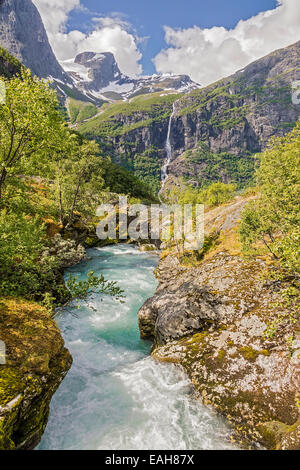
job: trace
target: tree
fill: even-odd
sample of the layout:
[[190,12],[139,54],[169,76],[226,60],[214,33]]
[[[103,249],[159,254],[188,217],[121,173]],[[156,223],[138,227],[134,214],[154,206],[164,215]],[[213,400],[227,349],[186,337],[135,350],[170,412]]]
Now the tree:
[[3,196],[3,188],[7,182],[17,176],[24,175],[31,175],[47,161],[53,150],[57,148],[57,142],[60,134],[67,132],[65,123],[61,114],[55,92],[49,88],[48,83],[36,77],[32,77],[29,70],[21,70],[21,75],[5,81],[6,89],[6,103],[0,106],[0,200]]
[[261,191],[259,199],[250,203],[246,208],[243,214],[240,230],[241,238],[245,247],[249,247],[259,240],[263,242],[274,258],[279,259],[282,265],[286,266],[290,271],[299,272],[299,236],[300,214],[299,206],[300,194],[300,122],[298,122],[294,130],[289,134],[282,138],[273,139],[270,143],[269,148],[260,156],[260,166],[256,173],[258,183]]
[[60,223],[65,227],[69,227],[74,220],[74,215],[77,210],[83,216],[87,216],[95,215],[96,208],[100,201],[104,186],[102,163],[102,159],[99,155],[99,146],[94,142],[82,141],[76,135],[70,134],[66,139],[64,147],[61,147],[53,159],[52,166],[52,170],[54,175],[53,196],[58,205]]

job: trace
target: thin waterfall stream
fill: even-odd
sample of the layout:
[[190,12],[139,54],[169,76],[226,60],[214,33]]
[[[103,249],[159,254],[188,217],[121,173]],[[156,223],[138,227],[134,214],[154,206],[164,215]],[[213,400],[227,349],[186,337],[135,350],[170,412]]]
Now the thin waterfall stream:
[[175,103],[173,103],[173,107],[172,112],[169,119],[167,137],[165,146],[166,154],[166,158],[161,170],[161,188],[159,192],[159,200],[160,198],[160,194],[161,194],[163,190],[168,177],[168,169],[171,161],[172,155],[171,135],[172,129],[172,122],[175,112]]
[[119,245],[88,250],[89,259],[67,270],[66,277],[71,273],[83,279],[91,269],[97,274],[103,273],[107,279],[117,281],[126,294],[125,304],[121,304],[108,297],[93,294],[87,303],[82,304],[79,310],[74,306],[72,311],[66,310],[60,313],[57,320],[66,343],[73,356],[73,365],[52,400],[49,421],[38,449],[55,449],[158,450],[234,449],[234,445],[229,440],[230,430],[223,419],[196,399],[190,380],[178,366],[155,361],[150,355],[151,343],[140,339],[137,317],[137,312],[147,298],[154,294],[157,283],[153,272],[158,262],[158,257],[153,254],[140,252],[133,246]]

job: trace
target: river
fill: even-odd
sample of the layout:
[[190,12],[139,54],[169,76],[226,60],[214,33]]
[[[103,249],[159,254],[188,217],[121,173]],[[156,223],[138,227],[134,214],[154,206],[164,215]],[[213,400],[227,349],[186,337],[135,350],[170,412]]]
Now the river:
[[107,279],[117,281],[125,291],[126,299],[124,305],[102,295],[94,295],[79,309],[66,310],[59,314],[57,321],[75,362],[52,400],[48,424],[38,449],[61,449],[165,450],[234,449],[229,439],[230,430],[222,418],[203,405],[193,395],[193,389],[186,375],[177,365],[159,363],[150,357],[151,343],[140,340],[137,319],[137,312],[147,298],[153,294],[157,285],[153,272],[159,260],[154,254],[140,252],[134,247],[126,245],[88,249],[88,260],[68,270],[66,276],[71,272],[83,279],[88,271],[94,270],[96,274],[103,273]]

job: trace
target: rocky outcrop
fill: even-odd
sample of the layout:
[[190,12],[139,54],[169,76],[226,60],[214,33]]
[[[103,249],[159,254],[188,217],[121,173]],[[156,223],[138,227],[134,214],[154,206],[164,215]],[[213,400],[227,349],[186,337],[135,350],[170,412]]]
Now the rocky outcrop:
[[150,94],[156,92],[163,92],[172,90],[176,92],[188,92],[200,88],[198,84],[192,81],[188,75],[154,75],[145,77],[133,78],[121,73],[117,63],[113,54],[109,52],[96,53],[94,52],[84,52],[79,54],[73,59],[67,60],[62,63],[64,68],[73,79],[79,89],[92,100],[101,98],[107,101],[129,100],[134,97],[139,95]]
[[50,76],[65,82],[70,82],[70,79],[60,66],[52,50],[40,15],[37,9],[34,5],[31,0],[2,0],[0,3],[0,45],[9,51],[8,52],[18,59],[36,75],[40,77],[46,78]]
[[99,54],[92,52],[84,52],[77,55],[74,62],[85,67],[88,72],[87,74],[90,81],[88,84],[91,90],[99,90],[107,86],[110,82],[120,80],[121,78],[121,73],[118,66],[116,62],[113,54],[108,52]]
[[[219,244],[194,267],[182,266],[172,253],[162,259],[156,273],[159,280],[159,285],[156,292],[138,312],[141,337],[154,339],[153,356],[159,360],[180,364],[187,372],[205,404],[212,406],[230,420],[234,426],[237,440],[243,445],[250,448],[261,446],[270,449],[300,449],[300,325],[288,321],[289,313],[287,306],[283,303],[278,283],[265,280],[266,263],[264,259],[244,259],[239,252],[235,237],[236,225],[243,203],[241,198],[223,208],[218,208],[207,214],[207,233],[219,232]],[[272,326],[272,320],[282,319],[276,333]]]
[[57,326],[45,309],[34,303],[13,299],[0,299],[0,338],[2,346],[5,345],[6,355],[0,356],[0,449],[4,450],[17,449],[33,449],[39,442],[47,423],[49,411],[50,400],[71,366],[72,360],[69,352],[64,346],[64,342]]

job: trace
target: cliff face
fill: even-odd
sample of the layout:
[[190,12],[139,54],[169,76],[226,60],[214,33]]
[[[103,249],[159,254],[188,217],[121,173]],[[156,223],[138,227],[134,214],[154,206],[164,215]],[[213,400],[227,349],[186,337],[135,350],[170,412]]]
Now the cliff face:
[[204,155],[204,149],[208,149],[212,155],[229,154],[242,159],[264,150],[270,138],[274,136],[282,136],[292,128],[300,115],[299,105],[292,104],[292,83],[300,78],[300,41],[290,47],[277,51],[251,64],[241,71],[202,90],[195,91],[179,100],[175,103],[176,109],[172,127],[173,161],[169,172],[177,177],[183,175],[190,178],[197,174],[203,174],[203,168],[207,163],[207,159]]
[[65,82],[70,82],[70,80],[59,64],[52,50],[40,15],[37,9],[33,4],[31,0],[2,0],[0,3],[0,45],[18,59],[36,75],[40,77],[46,78],[50,76]]
[[0,339],[5,344],[6,354],[5,364],[2,355],[0,365],[0,449],[4,450],[19,449],[33,449],[39,442],[47,423],[49,411],[50,400],[71,366],[72,360],[69,352],[64,346],[64,342],[58,328],[45,309],[36,304],[25,301],[10,299],[0,299]]
[[[300,106],[292,103],[292,82],[300,79],[300,42],[273,53],[251,64],[243,70],[230,77],[202,89],[198,89],[176,97],[171,129],[172,159],[169,169],[169,183],[177,184],[180,177],[197,186],[201,186],[203,182],[219,180],[238,182],[241,186],[250,179],[253,172],[255,154],[264,150],[271,136],[282,136],[291,130],[300,115]],[[125,103],[106,119],[100,116],[78,129],[90,137],[96,137],[103,144],[107,143],[110,153],[124,161],[130,159],[134,154],[147,152],[151,147],[155,147],[161,163],[166,156],[165,147],[170,116],[172,112],[172,101],[161,119],[149,120],[149,113],[142,108],[128,115],[129,104]],[[161,106],[153,99],[153,108]],[[107,135],[101,131],[106,125]]]
[[139,324],[142,338],[154,338],[153,356],[159,360],[181,364],[187,372],[204,403],[213,407],[229,419],[235,427],[235,437],[242,445],[252,448],[261,445],[269,449],[300,449],[300,325],[284,322],[276,334],[270,332],[270,321],[280,314],[288,315],[287,307],[282,304],[279,285],[263,279],[267,263],[262,259],[245,260],[241,256],[236,234],[236,225],[246,201],[239,197],[230,205],[218,208],[208,213],[206,227],[208,237],[215,229],[221,233],[216,248],[194,267],[182,266],[172,254],[162,259],[157,270],[159,285],[155,295],[146,302],[139,312]]
[[110,82],[120,80],[121,78],[121,73],[118,66],[112,53],[104,53],[98,54],[91,52],[84,52],[77,55],[74,62],[85,67],[88,71],[89,87],[90,89],[99,90],[107,86]]

